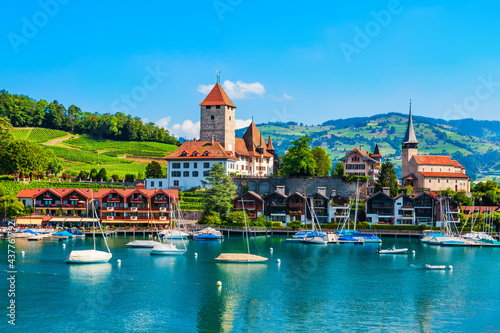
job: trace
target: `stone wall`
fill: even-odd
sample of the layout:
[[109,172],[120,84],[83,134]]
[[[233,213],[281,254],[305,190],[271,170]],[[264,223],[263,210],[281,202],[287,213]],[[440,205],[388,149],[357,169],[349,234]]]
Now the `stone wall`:
[[[238,186],[237,190],[238,194],[242,195],[245,184],[248,185],[249,190],[253,191],[261,195],[265,195],[274,192],[278,186],[285,186],[285,194],[289,195],[295,192],[298,192],[302,194],[311,194],[316,193],[319,187],[326,187],[326,193],[328,198],[333,190],[338,194],[347,198],[354,198],[357,184],[356,180],[348,182],[340,178],[316,178],[312,177],[298,178],[275,177],[271,178],[256,178],[246,177],[244,178],[233,178],[234,184]],[[364,200],[367,196],[367,181],[359,181],[360,191],[360,198]]]
[[184,220],[188,221],[192,220],[197,221],[200,219],[201,219],[203,212],[201,211],[188,211],[182,210],[182,216]]

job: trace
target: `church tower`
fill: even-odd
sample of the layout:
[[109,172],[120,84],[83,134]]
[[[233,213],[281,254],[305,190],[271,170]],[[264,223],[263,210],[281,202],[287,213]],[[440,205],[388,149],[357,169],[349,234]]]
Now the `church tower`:
[[236,107],[229,98],[219,83],[220,78],[218,75],[216,84],[201,104],[200,131],[200,141],[211,141],[213,139],[224,147],[226,151],[235,151],[235,111]]
[[402,178],[406,177],[409,173],[409,162],[411,157],[418,154],[418,141],[416,137],[414,128],[413,124],[411,106],[411,101],[410,99],[409,114],[409,118],[406,133],[404,139],[402,143]]

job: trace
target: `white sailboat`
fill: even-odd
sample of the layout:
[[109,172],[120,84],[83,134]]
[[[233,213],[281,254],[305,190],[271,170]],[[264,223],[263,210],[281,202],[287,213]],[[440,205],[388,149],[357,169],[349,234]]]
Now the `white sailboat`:
[[[66,263],[71,264],[82,264],[103,263],[107,263],[111,259],[112,255],[108,245],[106,236],[103,231],[102,226],[97,216],[94,204],[93,193],[92,194],[92,214],[93,236],[94,248],[90,250],[86,250],[72,251],[66,260]],[[104,239],[106,245],[107,251],[98,251],[96,248],[95,225],[95,221],[96,219],[102,235]]]
[[250,254],[249,241],[249,232],[246,219],[246,215],[244,207],[244,202],[243,197],[241,200],[242,204],[242,208],[244,215],[244,220],[246,233],[247,253],[221,253],[219,257],[214,259],[219,262],[230,263],[262,263],[267,262],[268,258],[256,255]]
[[[172,242],[174,238],[172,233],[170,233],[170,243],[165,244],[161,243],[155,244],[150,254],[153,255],[182,255],[187,252],[187,248],[183,237],[180,238],[183,245],[182,249],[177,248]],[[176,224],[177,230],[180,234],[180,227],[181,215],[179,206],[174,205],[173,210],[171,209],[173,219]],[[177,219],[175,217],[177,211]]]
[[[308,236],[306,232],[306,235],[302,240],[303,243],[310,244],[322,244],[324,245],[328,243],[328,238],[325,236],[323,236],[321,228],[317,219],[316,212],[315,214],[313,200],[311,197],[311,203],[309,206],[307,203],[307,197],[306,200],[306,210],[308,206],[311,216],[311,220],[312,236]],[[317,232],[315,229],[315,216],[316,218],[316,223],[317,221],[319,231]]]

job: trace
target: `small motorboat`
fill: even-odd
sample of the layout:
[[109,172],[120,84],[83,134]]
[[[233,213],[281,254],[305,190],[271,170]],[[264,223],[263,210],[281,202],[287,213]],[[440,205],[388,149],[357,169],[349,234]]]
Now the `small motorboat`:
[[382,249],[378,249],[377,252],[379,254],[406,254],[408,251],[408,249],[406,248],[397,249],[394,245],[393,247],[384,250]]
[[157,245],[160,244],[159,242],[150,240],[134,240],[134,241],[127,243],[126,246],[134,248],[152,248]]
[[432,265],[426,264],[425,267],[425,269],[430,270],[445,270],[447,268],[446,265]]
[[178,230],[163,230],[158,234],[160,238],[167,239],[165,238],[172,239],[186,239],[191,236],[189,235],[191,234]]
[[158,244],[154,246],[150,254],[153,255],[181,255],[185,254],[187,250],[185,249],[179,249],[174,245],[170,243],[166,244],[158,243]]
[[218,240],[222,239],[222,233],[212,228],[206,228],[202,230],[201,230],[198,235],[193,238],[195,240],[201,241],[202,240]]
[[313,244],[328,244],[328,241],[326,237],[323,237],[318,236],[314,237],[309,237],[302,239],[303,244],[304,243]]

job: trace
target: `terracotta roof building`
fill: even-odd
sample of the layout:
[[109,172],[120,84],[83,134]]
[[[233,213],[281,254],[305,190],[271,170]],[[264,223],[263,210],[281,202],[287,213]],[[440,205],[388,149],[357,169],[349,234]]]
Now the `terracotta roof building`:
[[448,156],[418,155],[418,141],[416,138],[411,111],[411,101],[407,130],[402,145],[402,185],[409,185],[418,190],[438,191],[445,190],[449,188],[455,191],[463,191],[470,192],[470,179],[466,174],[466,170],[458,161],[453,160]]
[[374,153],[370,153],[366,151],[361,148],[354,148],[353,150],[346,152],[346,155],[340,159],[344,164],[344,174],[347,174],[351,176],[369,176],[372,181],[375,181],[378,177],[379,170],[382,157],[379,150],[378,144],[374,148]]
[[270,135],[267,143],[255,124],[251,123],[242,138],[235,138],[235,111],[236,107],[227,95],[221,85],[217,83],[200,105],[201,109],[200,132],[200,140],[187,141],[165,158],[169,174],[167,180],[168,188],[174,188],[184,190],[203,185],[202,181],[206,179],[207,173],[214,163],[221,163],[225,167],[228,174],[266,177],[274,173],[275,165],[275,152]]

